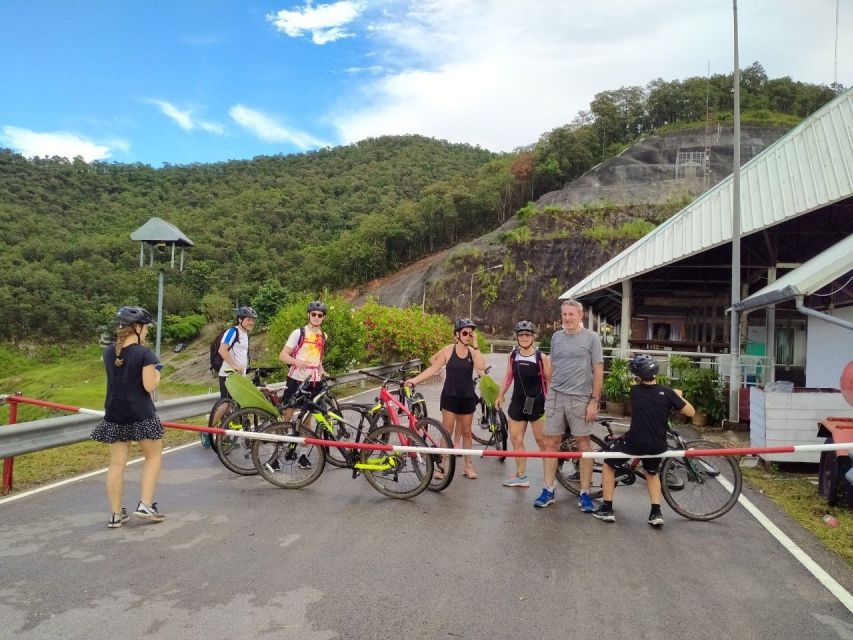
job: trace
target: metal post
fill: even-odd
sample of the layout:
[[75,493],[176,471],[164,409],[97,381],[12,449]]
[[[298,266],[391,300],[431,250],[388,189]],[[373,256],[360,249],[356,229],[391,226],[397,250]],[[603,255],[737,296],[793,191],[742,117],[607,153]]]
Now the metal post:
[[[766,318],[765,355],[767,359],[767,368],[768,370],[763,378],[763,382],[775,382],[775,360],[776,356],[775,339],[775,323],[776,321],[775,304],[766,308]],[[768,269],[768,286],[777,280],[777,268],[774,266]]]
[[621,328],[620,337],[620,355],[626,358],[629,348],[629,340],[631,328],[630,321],[632,310],[633,301],[632,286],[632,279],[627,279],[622,282]]
[[[2,486],[0,492],[4,495],[8,495],[12,488],[13,484],[13,473],[14,457],[3,459]],[[6,398],[10,408],[9,417],[9,425],[17,423],[17,402],[10,398]]]
[[[734,70],[733,82],[734,94],[734,125],[732,227],[732,265],[731,304],[733,305],[740,301],[741,275],[740,237],[741,233],[740,150],[740,83],[737,8],[737,0],[733,0]],[[729,420],[733,422],[739,422],[740,352],[739,313],[732,308],[730,322],[730,349]]]
[[156,344],[155,353],[159,361],[161,347],[162,319],[163,313],[164,278],[164,273],[162,269],[159,272],[158,301],[157,321]]
[[469,294],[469,311],[468,318],[472,320],[473,310],[473,283],[474,275],[478,272],[472,272],[470,279]]

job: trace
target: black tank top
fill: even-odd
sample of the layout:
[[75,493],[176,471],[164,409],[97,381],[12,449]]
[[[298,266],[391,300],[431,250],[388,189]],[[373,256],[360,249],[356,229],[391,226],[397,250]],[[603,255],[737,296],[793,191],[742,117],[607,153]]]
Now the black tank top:
[[524,360],[521,359],[520,353],[515,354],[520,357],[514,357],[512,365],[514,384],[511,402],[515,403],[519,403],[523,405],[525,396],[536,397],[543,395],[543,387],[539,363],[539,357],[534,350],[534,361]]
[[456,353],[455,344],[446,366],[446,376],[442,392],[442,395],[451,397],[464,398],[475,398],[473,376],[473,360],[470,350],[465,358],[460,358]]

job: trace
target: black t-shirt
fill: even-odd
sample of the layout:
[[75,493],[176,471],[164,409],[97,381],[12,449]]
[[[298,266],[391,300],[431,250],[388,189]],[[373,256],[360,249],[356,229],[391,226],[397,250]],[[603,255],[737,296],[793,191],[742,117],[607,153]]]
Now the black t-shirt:
[[637,384],[632,387],[631,394],[631,422],[629,431],[624,436],[626,442],[631,448],[631,453],[644,454],[652,454],[661,453],[667,449],[666,432],[669,414],[672,409],[679,410],[686,404],[685,400],[678,395],[670,388],[656,384]]
[[117,424],[131,424],[156,416],[153,400],[149,392],[145,390],[142,380],[142,370],[144,366],[159,363],[156,355],[149,349],[138,344],[132,344],[122,348],[121,355],[125,363],[120,367],[115,367],[115,345],[109,345],[104,351],[104,362],[107,380],[107,388],[105,406],[105,420]]

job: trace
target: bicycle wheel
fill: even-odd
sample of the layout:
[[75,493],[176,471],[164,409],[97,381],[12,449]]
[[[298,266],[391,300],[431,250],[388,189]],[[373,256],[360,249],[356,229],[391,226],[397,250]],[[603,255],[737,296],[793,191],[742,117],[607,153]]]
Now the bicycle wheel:
[[[675,512],[688,519],[705,521],[717,518],[728,512],[738,500],[742,486],[742,476],[738,460],[732,456],[703,456],[687,458],[669,458],[664,462],[661,474],[667,478],[674,473],[683,483],[683,488],[675,493],[669,486],[668,482],[662,483],[662,491],[664,499]],[[720,449],[716,443],[702,440],[695,440],[684,443],[687,448],[702,449]]]
[[428,416],[427,406],[425,398],[421,392],[414,392],[410,398],[410,409],[415,417],[419,420],[429,417]]
[[[494,409],[494,414],[497,419],[497,428],[495,432],[495,443],[496,449],[506,451],[508,442],[508,423],[506,415],[503,410]],[[504,462],[507,457],[500,457],[498,461]]]
[[[683,489],[685,485],[683,478],[673,469],[669,469],[666,474],[666,482],[670,490],[677,491]],[[633,470],[634,474],[641,477],[646,478],[645,471],[640,463]],[[623,482],[620,484],[631,484],[634,482]],[[661,471],[663,465],[661,463]]]
[[[419,453],[400,453],[377,450],[362,450],[360,459],[356,466],[364,475],[365,479],[379,492],[391,498],[406,499],[416,496],[425,490],[431,481],[434,469],[432,456]],[[364,441],[368,443],[426,447],[425,440],[407,428],[391,425],[378,427],[367,434]]]
[[480,401],[478,410],[472,423],[472,438],[477,442],[487,447],[493,443],[494,433],[490,430],[488,408]]
[[[579,495],[581,490],[580,475],[580,459],[558,459],[558,464],[556,477],[562,486],[575,495]],[[596,499],[601,497],[603,493],[602,482],[602,466],[604,462],[604,458],[593,458],[593,472],[589,489],[590,498]],[[560,451],[579,451],[574,436],[564,436],[561,444]],[[601,451],[605,448],[605,444],[598,436],[590,435],[591,445],[594,452]]]
[[[257,471],[265,480],[278,487],[292,489],[304,487],[315,481],[323,472],[326,460],[326,448],[322,446],[274,441],[254,440],[251,452],[252,461]],[[263,426],[262,433],[316,438],[315,434],[309,429],[299,426],[292,422],[270,422]]]
[[[423,438],[427,446],[437,448],[453,448],[451,438],[440,422],[431,418],[423,418],[416,423],[414,431]],[[455,473],[456,461],[456,455],[441,455],[437,454],[432,456],[434,468],[432,479],[428,485],[428,489],[435,492],[443,491],[452,481]]]
[[[318,437],[328,440],[337,441],[354,442],[358,433],[365,434],[375,427],[373,418],[364,406],[351,403],[339,404],[337,410],[332,409],[330,413],[339,416],[342,420],[327,414],[328,428],[323,425],[318,425],[316,431]],[[354,449],[331,447],[326,447],[326,461],[333,466],[340,468],[346,468],[352,466],[349,457]]]
[[[208,417],[208,427],[213,428],[222,428],[223,424],[224,418],[235,411],[239,408],[235,401],[229,397],[224,398],[220,398],[214,405]],[[219,436],[212,434],[201,434],[210,436],[210,442],[215,454]]]
[[[217,435],[216,452],[220,460],[226,468],[240,475],[255,475],[257,471],[251,459],[251,454],[253,441],[251,439],[232,435]],[[262,409],[247,407],[233,412],[224,419],[222,427],[226,429],[237,431],[258,431],[274,420],[274,416]]]

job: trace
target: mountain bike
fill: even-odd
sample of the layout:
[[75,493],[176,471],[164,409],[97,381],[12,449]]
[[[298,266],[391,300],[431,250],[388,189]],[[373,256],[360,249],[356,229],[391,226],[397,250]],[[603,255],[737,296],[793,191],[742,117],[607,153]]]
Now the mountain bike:
[[[277,416],[261,408],[249,407],[242,408],[230,397],[217,399],[208,417],[208,427],[234,430],[256,431]],[[251,461],[251,440],[230,435],[217,434],[212,437],[211,446],[224,466],[238,475],[256,475],[256,470]],[[267,387],[264,383],[265,378],[281,367],[254,367],[246,370],[252,374],[252,382],[273,406],[277,408],[282,406],[281,391]]]
[[[332,435],[338,432],[336,425],[345,422],[347,431],[353,435],[352,443],[364,445],[360,448],[340,448],[354,479],[361,474],[377,491],[391,498],[406,499],[419,495],[430,483],[434,470],[432,457],[423,453],[387,451],[388,445],[407,447],[427,447],[426,442],[413,431],[396,424],[377,426],[368,412],[363,409],[353,410],[359,416],[356,422],[348,422],[319,394],[312,398],[304,389],[309,384],[305,381],[293,396],[300,396],[298,402],[317,423],[317,435],[299,423],[276,421],[263,426],[263,433],[304,437],[316,440],[324,430]],[[326,448],[312,443],[303,444],[274,441],[255,440],[252,447],[252,459],[259,473],[272,484],[284,488],[299,488],[308,485],[321,475],[326,461]]]
[[[504,411],[486,403],[480,393],[477,397],[478,410],[472,428],[472,439],[486,447],[493,446],[499,451],[506,451],[508,440],[508,421]],[[488,373],[492,366],[485,368],[484,374]],[[499,461],[504,462],[506,457],[500,457]],[[475,382],[480,381],[480,376],[476,376]]]
[[[217,399],[210,412],[208,418],[208,427],[213,428],[221,428],[223,419],[228,415],[239,408],[236,402],[230,397]],[[281,369],[278,365],[273,367],[256,367],[247,369],[247,374],[251,374],[253,384],[261,389],[265,388],[265,379],[272,373]],[[213,440],[210,447],[215,448],[216,444]],[[202,436],[209,436],[212,434],[204,434],[203,432]],[[270,393],[267,398],[272,398]],[[280,396],[277,401],[280,402]]]
[[[742,487],[742,475],[738,460],[733,456],[703,456],[694,454],[680,458],[665,458],[660,468],[662,494],[668,505],[678,514],[693,520],[712,520],[725,514],[733,507],[740,495]],[[560,459],[558,465],[557,480],[568,490],[576,495],[580,493],[580,479],[579,466],[576,459]],[[668,424],[667,431],[668,448],[672,450],[705,449],[720,449],[719,445],[705,440],[684,440],[672,426]],[[633,485],[638,476],[645,477],[638,458],[626,460],[616,472],[617,484]],[[588,491],[593,499],[602,497],[601,470],[604,458],[594,458],[593,477]],[[600,419],[596,421],[604,426],[608,433],[603,440],[595,435],[590,436],[594,451],[603,451],[616,437],[611,428],[609,419]],[[560,451],[579,451],[573,436],[565,434],[561,443]]]
[[[439,421],[426,417],[419,418],[414,409],[417,405],[410,406],[405,400],[412,389],[405,385],[406,373],[405,367],[401,367],[386,378],[373,373],[361,370],[360,373],[383,381],[374,405],[359,405],[372,415],[378,424],[391,425],[401,425],[401,413],[408,422],[408,428],[422,438],[428,447],[447,449],[453,449],[453,444],[450,436]],[[443,491],[452,481],[455,473],[456,456],[447,454],[436,454],[431,456],[434,467],[433,476],[428,487],[433,492]],[[397,398],[388,389],[388,385],[398,385]],[[424,400],[424,412],[426,405]]]

